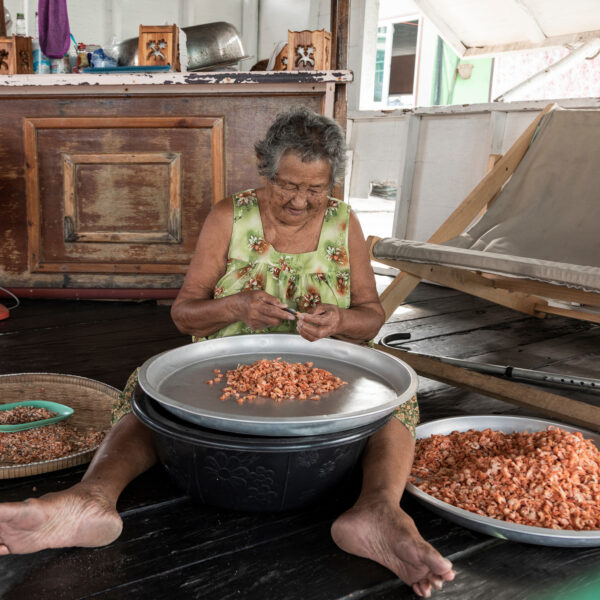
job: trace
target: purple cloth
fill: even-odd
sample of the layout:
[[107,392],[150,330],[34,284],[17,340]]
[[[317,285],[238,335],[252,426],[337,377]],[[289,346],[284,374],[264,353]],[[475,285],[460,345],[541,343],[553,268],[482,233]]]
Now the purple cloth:
[[39,41],[42,52],[49,58],[62,58],[68,51],[70,40],[70,31],[67,10],[66,0],[38,0],[38,13]]

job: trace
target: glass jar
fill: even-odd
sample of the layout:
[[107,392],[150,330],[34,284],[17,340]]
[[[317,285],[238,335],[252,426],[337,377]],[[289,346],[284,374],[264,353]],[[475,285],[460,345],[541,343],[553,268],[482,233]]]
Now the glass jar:
[[65,55],[63,58],[51,59],[50,64],[50,72],[53,74],[61,74],[70,73],[70,65],[69,56]]

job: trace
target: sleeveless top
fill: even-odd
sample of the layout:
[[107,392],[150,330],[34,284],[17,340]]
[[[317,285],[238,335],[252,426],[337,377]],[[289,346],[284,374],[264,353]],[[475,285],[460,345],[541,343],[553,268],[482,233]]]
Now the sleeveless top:
[[[333,198],[329,198],[316,251],[296,254],[278,252],[265,240],[256,192],[251,189],[232,195],[234,210],[234,220],[225,273],[217,283],[213,293],[214,298],[229,296],[247,290],[264,290],[298,311],[306,311],[320,302],[336,305],[347,309],[350,305],[350,271],[348,247],[348,236],[350,209],[346,203]],[[113,408],[111,419],[114,424],[123,416],[131,411],[130,401],[137,379],[139,369],[135,369]],[[418,400],[414,397],[396,409],[394,416],[404,424],[414,437],[415,427],[419,420]],[[197,338],[193,337],[193,341],[244,334],[258,333],[240,321],[228,325],[207,337]],[[297,320],[292,320],[260,331],[260,333],[295,333]]]
[[[234,219],[225,275],[215,285],[214,298],[220,298],[248,290],[263,290],[300,312],[305,311],[322,302],[345,308],[350,307],[350,270],[348,254],[348,232],[350,209],[346,203],[333,198],[329,198],[317,247],[315,251],[296,254],[279,252],[265,239],[256,192],[252,189],[233,195]],[[246,324],[240,321],[226,326],[207,338],[254,333]],[[292,333],[296,331],[296,320],[283,322],[262,332]]]

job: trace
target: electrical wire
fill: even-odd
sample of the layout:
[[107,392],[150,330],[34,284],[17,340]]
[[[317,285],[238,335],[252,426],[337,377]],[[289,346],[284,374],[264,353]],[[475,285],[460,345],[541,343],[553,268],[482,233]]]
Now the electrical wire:
[[0,286],[0,290],[4,292],[13,298],[16,302],[15,306],[7,307],[9,311],[14,309],[18,307],[20,304],[18,297],[8,290],[7,289]]

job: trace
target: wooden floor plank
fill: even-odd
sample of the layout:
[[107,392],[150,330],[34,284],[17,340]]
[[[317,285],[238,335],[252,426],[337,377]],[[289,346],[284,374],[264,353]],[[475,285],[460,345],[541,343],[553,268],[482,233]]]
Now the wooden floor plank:
[[167,313],[159,317],[155,315],[148,319],[146,314],[139,318],[119,318],[101,322],[79,323],[59,329],[26,330],[3,338],[0,350],[0,370],[1,374],[25,372],[47,372],[66,373],[94,378],[121,389],[132,371],[153,355],[191,342],[191,338],[178,332]]
[[[125,512],[146,506],[152,503],[161,503],[182,497],[181,492],[172,481],[162,466],[156,466],[151,470],[141,475],[128,486],[119,499],[117,509],[121,512]],[[17,501],[26,497],[38,497],[47,493],[65,489],[80,481],[88,465],[83,465],[67,469],[31,477],[2,480],[1,497],[3,502]]]
[[[582,549],[573,548],[567,549],[512,543],[494,545],[454,561],[457,574],[454,582],[434,594],[435,600],[454,600],[458,599],[485,600],[586,600],[600,597],[600,579],[597,567],[600,560],[600,548]],[[369,600],[393,600],[399,597],[395,588],[391,585],[380,593],[369,593]]]
[[[455,296],[436,298],[424,301],[407,302],[401,305],[387,321],[388,325],[392,323],[401,322],[407,322],[412,325],[416,319],[421,319],[442,314],[444,315],[466,311],[475,311],[494,306],[492,303],[486,302],[472,296],[464,296]],[[515,317],[519,314],[515,312]]]
[[[455,296],[460,296],[467,297],[462,292],[434,284],[420,283],[410,294],[405,301],[405,303],[409,303],[425,301],[435,298],[439,298]],[[386,276],[381,276],[377,275],[375,276],[378,293],[381,293],[393,280],[393,278]]]
[[467,310],[454,312],[449,317],[445,314],[440,314],[420,319],[397,322],[386,323],[379,332],[378,337],[400,330],[411,332],[411,341],[417,341],[451,334],[456,335],[478,330],[482,328],[496,326],[522,320],[523,316],[518,312],[496,305],[491,305],[475,310]]
[[[160,516],[153,515],[153,524],[125,524],[136,529],[135,535],[116,543],[112,553],[104,552],[100,566],[92,551],[79,551],[73,558],[73,568],[86,573],[86,561],[95,561],[93,569],[101,573],[105,562],[119,567],[110,578],[97,581],[82,577],[80,584],[71,577],[71,589],[77,598],[139,598],[147,589],[152,588],[152,598],[242,598],[250,600],[275,597],[284,600],[343,597],[358,589],[367,589],[384,581],[397,581],[393,574],[375,563],[349,555],[339,550],[330,538],[329,529],[337,511],[328,506],[321,510],[278,517],[274,515],[267,517],[240,516],[237,520],[228,515],[227,528],[220,539],[211,539],[211,532],[206,523],[219,518],[218,514],[205,509],[197,515],[189,511],[190,507],[178,506],[188,527],[182,529],[182,524],[162,528],[158,522]],[[439,535],[441,520],[431,519],[421,524],[419,514],[414,516],[426,536],[432,532],[431,541],[445,553],[462,552],[472,546],[479,546],[486,538],[458,527]],[[60,599],[64,585],[53,561],[48,561],[39,575],[46,582],[45,597],[49,600]],[[34,589],[34,581],[14,589],[24,596]],[[413,598],[412,594],[404,584],[400,598]],[[70,566],[71,556],[63,556],[61,562]],[[128,582],[123,584],[120,572],[127,573]],[[78,596],[79,585],[89,593]],[[111,585],[102,592],[98,589],[110,581]]]
[[[46,600],[153,598],[253,599],[378,600],[415,598],[410,589],[380,565],[343,553],[333,544],[328,531],[332,521],[352,501],[352,496],[332,496],[316,510],[308,509],[287,514],[243,515],[197,505],[184,498],[161,467],[156,467],[127,486],[118,503],[125,525],[121,538],[106,548],[46,551],[25,557],[9,556],[0,560],[0,597],[10,600],[42,597]],[[22,312],[14,311],[9,320],[0,323],[0,374],[28,370],[53,370],[90,377],[120,387],[131,370],[156,353],[191,341],[172,325],[168,307],[149,303],[120,303],[49,301],[26,301]],[[406,319],[385,326],[384,331],[410,331],[413,337],[406,346],[419,352],[492,362],[510,359],[527,368],[546,369],[561,367],[592,376],[597,365],[600,327],[565,318],[539,320],[436,286],[419,284],[397,315]],[[574,583],[581,583],[587,570],[599,560],[598,550],[549,549],[499,541],[445,521],[406,495],[402,502],[425,538],[444,554],[455,557],[458,579],[434,595],[440,600],[493,598],[531,600],[532,594],[556,585],[564,591]],[[419,399],[423,421],[450,416],[480,414],[531,414],[527,410],[432,381],[420,379]],[[1,500],[18,500],[67,487],[81,478],[84,466],[44,476],[0,482]]]
[[[500,349],[477,355],[477,360],[484,362],[501,361],[511,365],[515,358],[519,359],[519,367],[536,369],[576,359],[581,356],[598,354],[600,346],[600,327],[596,326],[585,330],[565,335],[557,335],[550,339],[545,339],[523,344],[518,348],[518,358],[512,350],[504,351]],[[600,367],[596,372],[600,377]]]
[[117,319],[147,319],[164,316],[170,321],[169,307],[158,306],[155,301],[132,302],[112,302],[107,301],[27,300],[22,300],[20,306],[11,312],[10,318],[0,322],[0,337],[16,332],[22,332],[27,330],[60,328],[82,323],[95,323]]
[[[488,353],[493,353],[495,359],[502,362],[520,355],[528,356],[527,348],[529,344],[546,341],[551,348],[555,339],[571,335],[576,339],[592,329],[587,323],[558,317],[542,320],[526,318],[514,321],[486,326],[457,334],[453,332],[421,340],[413,339],[410,324],[406,327],[398,327],[397,330],[411,333],[411,338],[402,344],[407,350],[419,353],[467,359],[472,358],[481,362],[494,362],[483,358]],[[523,368],[530,368],[524,365]]]

